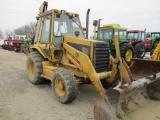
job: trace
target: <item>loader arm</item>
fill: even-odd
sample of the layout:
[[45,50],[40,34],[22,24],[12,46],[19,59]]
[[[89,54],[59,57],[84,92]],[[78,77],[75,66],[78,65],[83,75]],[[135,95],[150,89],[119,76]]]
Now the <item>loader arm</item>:
[[116,77],[117,72],[122,74],[120,75],[122,78],[122,84],[124,83],[128,83],[128,88],[126,87],[128,90],[130,86],[131,88],[131,84],[133,80],[133,77],[131,72],[127,64],[124,59],[121,58],[119,44],[118,40],[118,36],[114,36],[114,41],[116,53],[116,58],[111,57],[113,67],[112,68],[111,77],[110,82],[113,82],[115,75]]
[[[95,70],[88,56],[80,51],[77,50],[66,43],[63,43],[63,46],[66,51],[66,55],[71,62],[72,60],[72,62],[76,67],[77,65],[77,68],[86,74],[87,74],[90,79],[92,83],[95,87],[101,97],[103,97],[105,94],[105,92],[104,88],[103,88],[98,75]],[[78,54],[78,58],[77,56]]]
[[[65,42],[64,41],[63,46],[66,51],[66,57],[73,63],[76,68],[83,72],[88,76],[92,83],[95,87],[101,97],[103,97],[107,98],[107,96],[105,96],[105,91],[100,81],[100,78],[102,78],[102,74],[96,73],[96,72],[91,62],[91,61],[87,55],[78,50],[77,50],[69,45]],[[131,85],[131,81],[133,81],[133,78],[130,70],[124,60],[122,60],[120,55],[119,50],[118,37],[116,36],[114,37],[116,48],[117,58],[113,58],[111,55],[112,69],[112,71],[110,72],[106,72],[104,76],[110,75],[108,76],[111,77],[107,81],[111,83],[114,81],[116,76],[120,73],[121,73],[122,78],[122,82],[121,86],[123,86],[123,84],[128,83],[128,86],[124,88],[128,90]],[[65,65],[67,64],[63,63],[61,63]]]
[[153,56],[150,57],[151,60],[160,60],[160,43],[158,43],[156,48],[153,53]]

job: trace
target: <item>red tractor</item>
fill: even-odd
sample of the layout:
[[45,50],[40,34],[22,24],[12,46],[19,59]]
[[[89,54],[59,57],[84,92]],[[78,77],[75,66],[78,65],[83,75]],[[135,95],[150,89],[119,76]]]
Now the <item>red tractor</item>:
[[24,43],[25,35],[15,35],[13,36],[8,36],[8,40],[4,40],[4,44],[3,48],[10,51],[17,51],[15,50],[20,49],[21,44]]
[[25,41],[23,40],[9,40],[9,43],[8,50],[13,51],[17,51],[15,50],[20,49],[21,44]]
[[9,40],[4,40],[4,42],[3,49],[8,50],[9,44]]
[[127,33],[127,38],[130,45],[131,43],[134,48],[136,57],[139,58],[143,58],[145,56],[146,50],[147,49],[151,48],[150,47],[150,42],[149,44],[147,39],[146,41],[146,36],[145,31],[137,30],[129,30]]

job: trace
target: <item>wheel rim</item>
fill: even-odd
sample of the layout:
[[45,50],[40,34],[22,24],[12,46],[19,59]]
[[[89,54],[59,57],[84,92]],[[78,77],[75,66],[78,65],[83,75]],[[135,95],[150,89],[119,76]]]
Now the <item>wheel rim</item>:
[[126,51],[126,53],[125,57],[127,62],[131,62],[130,61],[133,55],[132,50],[131,51],[130,49]]
[[140,49],[140,53],[139,51],[140,55],[140,57],[144,57],[143,56],[145,53],[145,49],[143,45]]
[[55,81],[55,87],[56,91],[59,96],[64,96],[65,92],[64,86],[62,80],[60,78],[56,78]]
[[35,75],[34,70],[34,65],[33,61],[30,61],[29,64],[29,72],[30,76],[34,77],[34,73]]

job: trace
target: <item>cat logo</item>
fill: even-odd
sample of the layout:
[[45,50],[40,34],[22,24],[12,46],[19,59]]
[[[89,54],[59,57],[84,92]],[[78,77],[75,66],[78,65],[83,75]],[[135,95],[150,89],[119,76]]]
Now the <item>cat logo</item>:
[[79,57],[79,53],[76,52],[75,55],[76,59],[77,58]]

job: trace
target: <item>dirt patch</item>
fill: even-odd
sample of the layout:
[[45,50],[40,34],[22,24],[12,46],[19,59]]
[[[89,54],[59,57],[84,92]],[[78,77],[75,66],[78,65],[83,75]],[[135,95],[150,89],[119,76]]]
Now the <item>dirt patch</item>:
[[120,118],[119,120],[150,120],[160,120],[160,102],[159,100],[151,100],[146,91],[146,89],[139,89],[127,95],[123,95],[119,104],[117,111],[118,117]]

